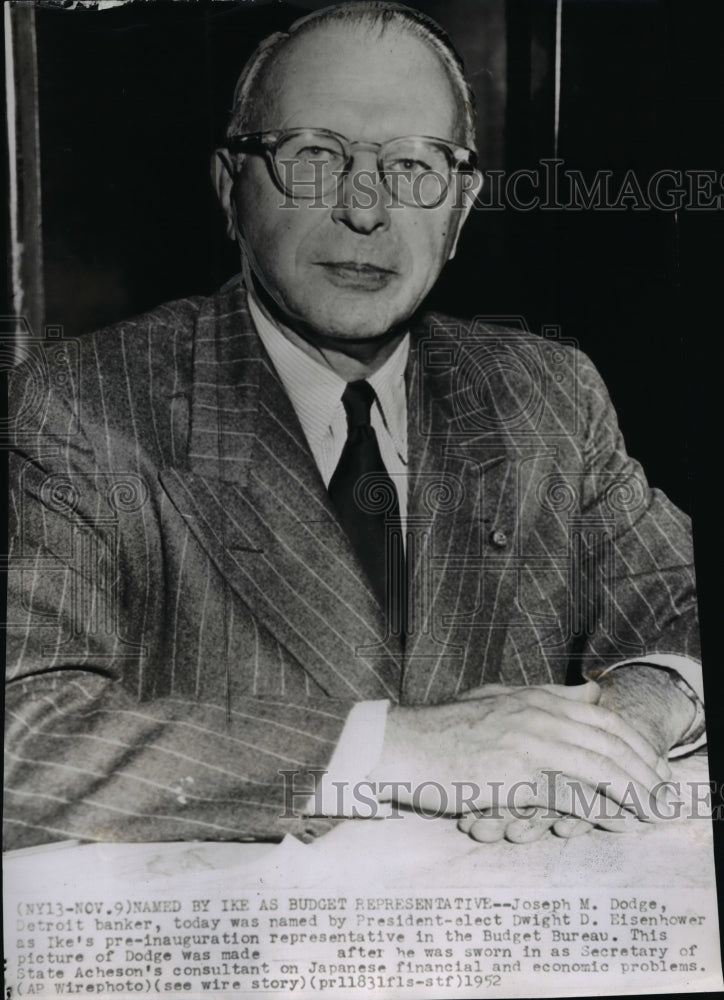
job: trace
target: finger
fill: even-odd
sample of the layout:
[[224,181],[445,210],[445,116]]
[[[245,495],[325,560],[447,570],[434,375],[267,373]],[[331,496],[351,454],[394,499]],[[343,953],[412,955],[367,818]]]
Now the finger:
[[476,807],[465,813],[458,821],[458,828],[463,832],[467,832],[473,824],[479,819],[484,818],[489,821],[494,820],[501,820],[507,822],[515,818],[525,817],[533,814],[537,809],[537,807],[522,807],[513,811],[498,805],[486,807]]
[[473,839],[479,842],[486,843],[494,843],[504,839],[506,827],[508,821],[501,818],[496,819],[491,817],[483,817],[477,819],[472,823],[467,831],[468,835]]
[[464,833],[468,833],[471,827],[478,818],[480,818],[480,814],[476,812],[469,812],[458,819],[457,826],[460,831]]
[[515,692],[518,688],[500,684],[487,684],[470,689],[457,695],[457,700],[474,700],[508,694]]
[[668,780],[672,773],[668,763],[649,742],[617,713],[595,704],[601,689],[594,680],[574,687],[554,684],[524,688],[495,684],[483,685],[462,693],[458,700],[473,700],[507,694],[513,694],[556,715],[561,715],[599,730],[603,733],[616,736],[631,747],[644,762],[655,770],[659,779]]
[[574,778],[579,778],[595,787],[601,782],[609,782],[618,788],[618,802],[625,793],[627,781],[632,781],[637,786],[635,790],[642,802],[648,798],[649,790],[660,784],[660,776],[654,767],[659,757],[652,749],[648,760],[640,756],[637,750],[619,736],[558,713],[553,714],[541,709],[528,714],[525,723],[526,729],[533,737],[538,736],[542,744],[540,761],[549,759],[552,739],[558,744],[558,759],[562,761],[561,771]]
[[[639,822],[637,817],[591,786],[571,779],[565,775],[558,775],[551,771],[541,773],[540,780],[531,783],[538,790],[531,797],[541,804],[536,807],[536,813],[544,813],[542,802],[545,794],[546,804],[545,814],[552,817],[553,824],[566,820],[573,826],[584,822],[590,828],[595,826],[616,832],[622,831]],[[516,808],[511,814],[518,815],[524,811]],[[531,786],[523,786],[524,790],[528,790]],[[567,823],[564,823],[562,829],[567,829]]]
[[614,736],[625,743],[662,778],[670,777],[670,769],[666,763],[662,761],[658,752],[649,742],[618,714],[606,708],[590,703],[571,701],[558,697],[556,692],[549,690],[555,686],[551,685],[546,688],[530,688],[523,697],[525,701],[553,714],[590,727],[605,734]]
[[572,816],[566,816],[562,817],[554,823],[553,830],[559,836],[567,838],[574,837],[589,832],[594,828],[599,828],[608,832],[623,833],[633,829],[641,822],[630,813],[622,811],[621,815],[607,818],[600,814],[595,822]]
[[550,830],[559,817],[558,814],[545,809],[536,809],[530,817],[511,820],[505,828],[505,838],[512,843],[530,843],[538,840]]
[[599,792],[597,792],[588,800],[592,803],[590,809],[583,807],[577,811],[578,815],[562,817],[571,821],[587,823],[589,827],[595,827],[612,832],[624,832],[636,827],[640,821],[638,817]]
[[579,685],[547,684],[514,689],[523,692],[543,691],[572,702],[596,704],[601,694],[601,687],[594,681],[588,681]]
[[564,717],[617,737],[627,743],[638,756],[654,769],[660,779],[669,780],[672,772],[667,760],[660,756],[659,751],[629,723],[619,714],[592,702],[570,698],[568,692],[597,686],[594,681],[573,689],[559,684],[548,684],[535,687],[517,689],[515,697],[530,704],[536,705],[557,717]]
[[593,829],[593,825],[586,820],[573,817],[561,817],[553,823],[553,832],[558,836],[565,839],[571,839],[588,833]]
[[629,832],[637,826],[640,822],[638,818],[629,813],[627,813],[620,817],[602,818],[595,825],[608,832],[621,833]]
[[565,705],[562,711],[570,713],[575,710],[579,721],[586,723],[602,731],[618,737],[628,744],[638,755],[657,771],[658,776],[667,780],[671,775],[671,770],[667,762],[662,759],[657,749],[639,732],[619,714],[607,708],[597,705],[579,705],[574,708],[569,705]]
[[[649,789],[654,785],[645,786],[613,761],[583,748],[563,745],[556,756],[561,763],[561,770],[552,768],[539,771],[529,786],[523,786],[524,804],[544,805],[561,813],[576,816],[598,823],[602,819],[622,816],[621,810],[626,810],[644,820],[651,821],[654,817]],[[539,753],[552,750],[549,743],[539,748]],[[533,744],[530,753],[535,754],[536,748]]]
[[[533,816],[540,811],[534,807],[523,807],[512,811],[502,807],[497,806],[488,808],[472,810],[460,818],[457,825],[461,832],[469,834],[478,840],[485,842],[493,842],[503,839],[507,826],[517,819]],[[476,826],[479,822],[481,826]]]

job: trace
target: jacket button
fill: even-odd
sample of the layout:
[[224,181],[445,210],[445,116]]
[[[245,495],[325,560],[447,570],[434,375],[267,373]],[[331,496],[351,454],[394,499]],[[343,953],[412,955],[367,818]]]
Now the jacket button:
[[489,540],[492,545],[498,548],[504,548],[508,542],[508,536],[502,529],[494,529],[489,536]]

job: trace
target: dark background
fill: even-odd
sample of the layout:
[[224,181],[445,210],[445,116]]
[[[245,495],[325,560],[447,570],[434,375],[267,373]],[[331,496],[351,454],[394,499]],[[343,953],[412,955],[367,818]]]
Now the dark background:
[[[47,322],[64,324],[68,336],[90,330],[179,296],[210,292],[237,270],[236,249],[227,241],[208,175],[209,152],[221,141],[236,75],[260,38],[321,3],[245,1],[237,3],[137,3],[109,11],[37,9],[37,37]],[[724,389],[719,302],[723,260],[721,211],[519,212],[473,211],[457,254],[431,295],[431,306],[462,316],[523,315],[532,330],[555,323],[593,358],[611,391],[629,449],[646,467],[650,480],[694,517],[705,653],[714,774],[724,775],[718,711],[722,701],[720,638],[722,545],[721,416]],[[562,0],[559,154],[567,168],[613,170],[618,178],[630,167],[644,180],[657,169],[724,169],[724,4],[679,0]],[[539,159],[554,155],[555,1],[538,0],[424,0],[414,4],[440,21],[462,53],[477,94],[481,164],[486,169],[536,168]]]

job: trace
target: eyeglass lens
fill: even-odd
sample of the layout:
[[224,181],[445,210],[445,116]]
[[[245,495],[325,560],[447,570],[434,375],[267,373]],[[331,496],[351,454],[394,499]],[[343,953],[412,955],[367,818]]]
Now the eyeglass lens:
[[[282,138],[275,151],[275,166],[279,180],[285,191],[293,197],[305,199],[318,198],[335,190],[348,164],[348,149],[333,135],[311,130]],[[395,199],[404,204],[434,207],[445,197],[450,179],[450,167],[447,156],[441,148],[427,140],[416,137],[404,137],[384,144],[378,152],[385,185]]]

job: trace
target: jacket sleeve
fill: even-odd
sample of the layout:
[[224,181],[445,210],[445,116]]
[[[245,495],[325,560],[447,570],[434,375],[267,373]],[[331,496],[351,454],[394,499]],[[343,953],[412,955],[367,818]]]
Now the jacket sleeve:
[[660,490],[650,488],[640,464],[628,455],[607,390],[588,359],[582,358],[579,369],[586,424],[582,447],[582,475],[579,512],[580,530],[570,550],[573,614],[583,640],[579,655],[583,673],[589,677],[619,661],[654,660],[657,654],[700,660],[700,645],[690,518],[676,508]]

